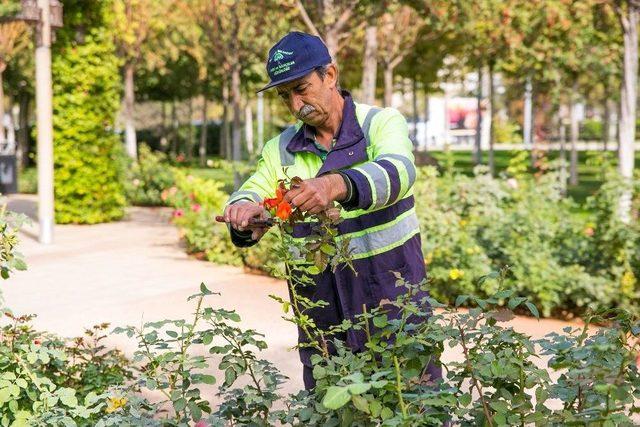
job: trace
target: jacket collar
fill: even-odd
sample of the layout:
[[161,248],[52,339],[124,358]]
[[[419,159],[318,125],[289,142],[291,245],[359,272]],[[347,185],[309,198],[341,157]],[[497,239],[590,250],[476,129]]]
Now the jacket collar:
[[[363,132],[356,116],[356,107],[351,95],[348,91],[344,90],[341,93],[344,99],[344,103],[342,121],[336,139],[336,144],[329,152],[322,167],[318,173],[318,176],[331,171],[344,168],[363,161],[367,160],[366,143]],[[315,133],[315,129],[309,125],[303,124],[287,146],[287,150],[292,153],[305,151],[314,153],[320,156],[320,152],[313,142],[313,136]]]

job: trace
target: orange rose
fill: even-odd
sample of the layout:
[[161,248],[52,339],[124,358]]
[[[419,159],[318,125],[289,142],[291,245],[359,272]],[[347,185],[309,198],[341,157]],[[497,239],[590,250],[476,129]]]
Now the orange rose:
[[292,208],[290,204],[286,202],[283,201],[277,206],[276,215],[279,218],[284,221],[288,219],[292,212]]
[[286,190],[281,184],[276,190],[276,197],[274,198],[267,198],[263,200],[263,206],[266,208],[271,209],[275,208],[279,206],[283,200],[285,193],[286,195]]

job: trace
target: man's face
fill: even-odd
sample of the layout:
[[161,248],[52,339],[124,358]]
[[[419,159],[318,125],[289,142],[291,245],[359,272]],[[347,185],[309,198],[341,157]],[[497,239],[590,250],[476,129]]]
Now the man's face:
[[278,95],[285,104],[289,110],[295,117],[312,126],[318,126],[328,119],[331,106],[331,92],[335,87],[337,74],[334,65],[330,65],[324,78],[320,78],[317,72],[313,71],[309,74],[301,78],[277,87]]

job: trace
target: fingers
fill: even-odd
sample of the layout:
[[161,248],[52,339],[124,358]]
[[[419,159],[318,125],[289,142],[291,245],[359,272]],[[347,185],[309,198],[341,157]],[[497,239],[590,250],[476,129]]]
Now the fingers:
[[259,240],[268,230],[268,228],[266,227],[257,227],[259,228],[254,228],[252,232],[252,237],[251,235],[252,240]]
[[251,202],[241,202],[228,206],[224,215],[226,222],[230,223],[233,228],[239,231],[243,231],[249,224],[249,220],[254,217],[260,217],[264,209],[260,206]]

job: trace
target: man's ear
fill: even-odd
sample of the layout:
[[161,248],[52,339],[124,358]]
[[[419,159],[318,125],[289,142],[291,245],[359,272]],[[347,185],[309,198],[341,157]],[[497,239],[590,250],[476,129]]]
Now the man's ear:
[[330,87],[337,88],[338,79],[339,75],[337,67],[335,63],[332,63],[328,65],[325,79],[327,79],[330,86]]

